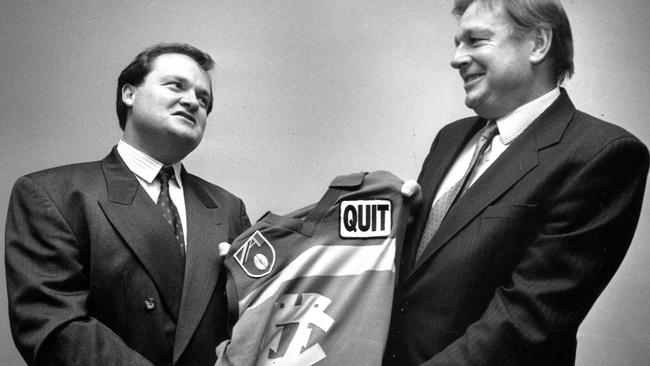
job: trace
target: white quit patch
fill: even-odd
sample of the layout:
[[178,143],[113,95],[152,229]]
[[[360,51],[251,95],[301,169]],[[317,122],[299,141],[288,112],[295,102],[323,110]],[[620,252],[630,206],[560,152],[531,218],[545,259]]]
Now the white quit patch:
[[341,202],[340,207],[339,234],[343,238],[367,238],[386,237],[390,235],[392,227],[392,205],[390,200],[350,200]]

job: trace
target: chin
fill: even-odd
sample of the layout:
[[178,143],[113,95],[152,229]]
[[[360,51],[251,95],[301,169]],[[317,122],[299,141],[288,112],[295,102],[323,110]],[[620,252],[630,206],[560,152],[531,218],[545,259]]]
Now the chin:
[[167,135],[166,141],[168,146],[174,146],[181,150],[185,150],[189,149],[192,150],[198,146],[202,138],[202,134],[199,134],[194,131],[175,131],[172,133]]
[[465,104],[468,108],[473,110],[475,113],[481,117],[488,118],[484,114],[488,108],[485,103],[485,99],[475,95],[473,96],[467,95],[465,100]]
[[203,133],[199,126],[191,125],[187,125],[179,124],[181,125],[176,125],[171,128],[169,132],[179,139],[186,140],[194,140],[199,141],[202,139]]
[[469,108],[473,110],[474,110],[478,107],[478,103],[476,99],[469,96],[467,96],[465,100],[465,105]]
[[190,149],[190,151],[194,150],[199,144],[202,138],[193,136],[191,137],[187,137],[182,139],[181,143],[184,149]]

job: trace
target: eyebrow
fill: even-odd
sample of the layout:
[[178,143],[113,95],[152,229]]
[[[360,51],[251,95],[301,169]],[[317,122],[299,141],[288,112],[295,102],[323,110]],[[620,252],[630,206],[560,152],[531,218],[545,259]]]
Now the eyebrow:
[[[173,74],[163,76],[162,81],[166,81],[171,80],[179,81],[182,83],[188,84],[189,80],[186,78],[182,76]],[[211,93],[209,89],[198,86],[196,86],[198,93],[203,94],[206,96],[210,97]]]
[[460,40],[465,38],[469,38],[469,35],[474,34],[478,34],[488,36],[493,36],[495,32],[488,28],[482,27],[469,27],[471,28],[466,28],[461,31],[454,36],[454,43],[456,44],[460,43]]

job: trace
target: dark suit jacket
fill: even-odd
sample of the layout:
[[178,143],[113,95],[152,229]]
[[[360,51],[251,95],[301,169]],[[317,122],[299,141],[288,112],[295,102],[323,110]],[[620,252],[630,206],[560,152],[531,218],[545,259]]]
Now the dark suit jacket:
[[6,231],[6,264],[11,326],[15,342],[26,361],[32,365],[212,365],[215,361],[215,346],[227,336],[224,276],[220,276],[222,262],[219,256],[218,243],[230,242],[250,225],[242,201],[226,191],[184,171],[182,175],[187,213],[187,258],[183,261],[171,228],[163,219],[155,204],[114,150],[102,161],[58,167],[22,177],[15,184],[10,201]]
[[455,159],[469,140],[486,122],[476,117],[460,120],[443,128],[434,141],[419,178],[423,191],[424,201],[408,231],[399,276],[390,336],[385,357],[385,364],[400,365],[574,365],[577,328],[620,264],[633,237],[640,211],[648,168],[648,151],[644,145],[624,130],[576,110],[563,89],[560,98],[521,134],[512,144],[454,205],[417,263],[413,259],[436,191]]

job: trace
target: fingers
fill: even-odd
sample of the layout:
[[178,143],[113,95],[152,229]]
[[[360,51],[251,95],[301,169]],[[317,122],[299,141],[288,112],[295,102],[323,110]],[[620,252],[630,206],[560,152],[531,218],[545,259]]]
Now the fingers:
[[421,188],[419,184],[415,181],[413,180],[406,180],[402,186],[401,191],[402,195],[406,198],[415,199],[413,200],[421,199]]
[[218,244],[219,252],[219,256],[224,257],[228,252],[231,246],[232,245],[226,242],[222,242]]

